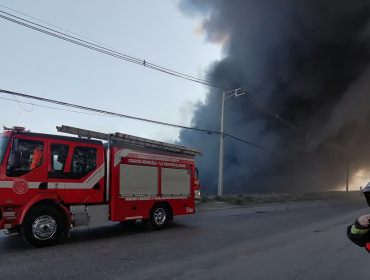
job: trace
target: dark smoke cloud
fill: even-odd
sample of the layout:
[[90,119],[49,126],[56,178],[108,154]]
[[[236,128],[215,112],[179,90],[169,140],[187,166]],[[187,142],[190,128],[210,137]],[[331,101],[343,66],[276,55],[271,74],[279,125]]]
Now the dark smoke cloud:
[[[242,87],[251,92],[271,108],[300,129],[302,134],[296,132],[252,103],[244,96],[226,101],[225,129],[228,133],[274,150],[279,154],[271,155],[226,137],[225,162],[225,191],[231,193],[297,189],[310,191],[343,187],[345,183],[347,159],[350,159],[352,172],[369,167],[370,158],[370,1],[361,0],[181,0],[180,7],[185,14],[200,18],[205,39],[223,46],[223,59],[212,64],[208,73],[208,79],[236,87]],[[180,140],[182,144],[199,148],[203,151],[203,157],[198,159],[202,182],[206,192],[215,194],[217,187],[219,137],[181,130]],[[205,104],[197,104],[192,123],[195,126],[212,130],[220,130],[221,90],[210,88]]]

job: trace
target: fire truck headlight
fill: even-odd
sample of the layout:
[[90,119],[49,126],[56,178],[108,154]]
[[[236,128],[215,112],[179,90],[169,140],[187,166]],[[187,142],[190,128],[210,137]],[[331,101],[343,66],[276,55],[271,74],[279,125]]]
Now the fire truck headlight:
[[195,196],[196,198],[200,198],[200,191],[198,190],[195,191]]

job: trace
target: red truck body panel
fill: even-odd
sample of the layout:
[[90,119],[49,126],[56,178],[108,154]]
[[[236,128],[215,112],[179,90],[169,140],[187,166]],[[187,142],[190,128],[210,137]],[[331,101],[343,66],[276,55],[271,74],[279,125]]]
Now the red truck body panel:
[[[121,221],[133,219],[147,219],[151,208],[152,208],[155,202],[168,202],[172,208],[174,216],[180,215],[193,214],[195,211],[194,191],[190,196],[162,196],[161,191],[161,169],[165,167],[171,167],[177,169],[184,169],[190,171],[192,186],[188,186],[192,189],[194,188],[194,159],[190,157],[174,156],[170,156],[162,154],[131,149],[116,148],[112,148],[112,160],[111,164],[112,168],[112,177],[111,175],[112,190],[111,195],[112,199],[110,204],[111,210],[111,221]],[[119,173],[120,164],[123,164],[158,167],[158,196],[144,197],[125,197],[121,198],[119,193],[120,171]]]
[[[170,206],[173,216],[195,214],[194,189],[198,189],[199,183],[195,170],[194,157],[120,143],[113,143],[110,147],[110,173],[107,179],[107,164],[106,160],[107,148],[101,141],[28,132],[10,131],[5,131],[0,136],[8,140],[8,145],[3,147],[3,159],[0,163],[0,229],[11,229],[22,223],[28,211],[32,206],[41,201],[52,201],[58,204],[67,216],[69,225],[71,225],[70,207],[74,205],[86,205],[109,204],[109,220],[114,222],[141,219],[148,219],[151,209],[156,202],[164,202]],[[125,185],[130,178],[123,178],[120,169],[127,165],[152,167],[157,173],[157,193],[153,195],[122,195],[120,189],[123,181]],[[189,175],[189,192],[185,194],[162,194],[162,175],[164,170],[181,170]],[[28,164],[30,168],[15,170],[8,169],[8,161],[11,153],[16,145],[22,148],[23,163]],[[86,171],[76,172],[80,160],[89,161],[86,150],[92,154],[93,161],[86,164]],[[107,181],[110,186],[109,197],[106,197]]]

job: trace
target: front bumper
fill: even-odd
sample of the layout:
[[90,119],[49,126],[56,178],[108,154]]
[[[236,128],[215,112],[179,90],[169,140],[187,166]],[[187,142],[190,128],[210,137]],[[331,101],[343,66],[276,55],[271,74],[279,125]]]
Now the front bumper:
[[0,208],[0,230],[5,229],[5,230],[9,230],[18,225],[17,212],[13,207],[12,210],[7,210],[1,207]]

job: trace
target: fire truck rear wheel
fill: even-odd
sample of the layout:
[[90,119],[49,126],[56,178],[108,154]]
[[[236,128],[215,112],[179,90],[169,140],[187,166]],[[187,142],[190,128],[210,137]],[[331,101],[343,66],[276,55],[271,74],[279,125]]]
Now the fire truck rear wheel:
[[22,225],[22,234],[26,242],[30,245],[36,247],[44,247],[52,245],[56,243],[59,239],[63,232],[63,218],[59,211],[54,208],[46,206],[42,206],[31,210],[26,216],[24,221]]
[[149,219],[148,219],[144,221],[149,228],[158,230],[166,227],[169,221],[169,211],[167,206],[163,204],[156,204],[151,210]]

